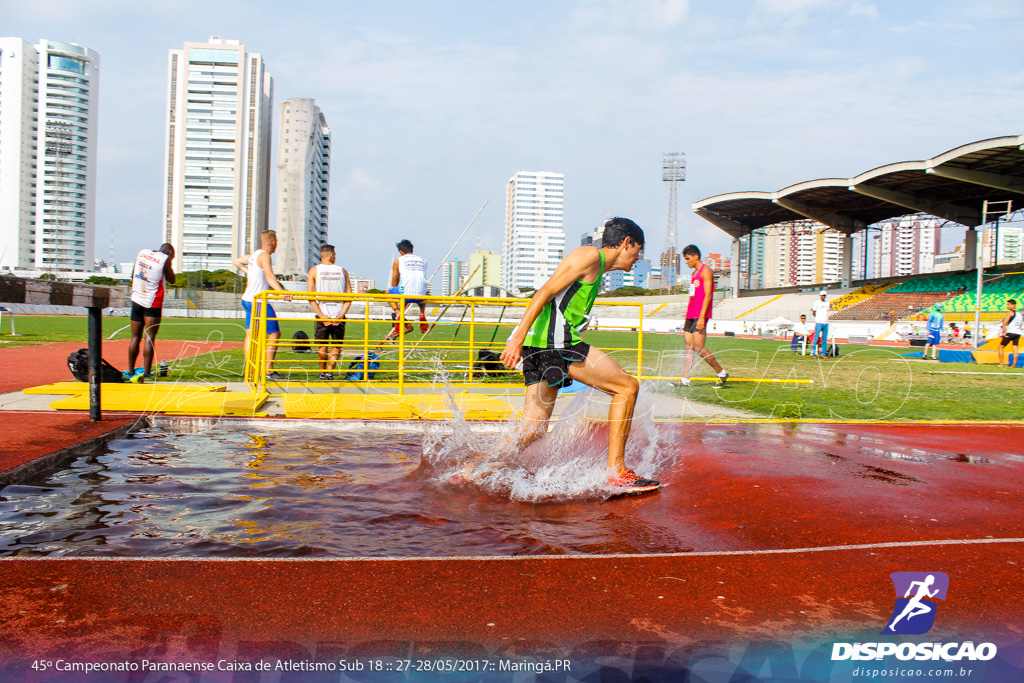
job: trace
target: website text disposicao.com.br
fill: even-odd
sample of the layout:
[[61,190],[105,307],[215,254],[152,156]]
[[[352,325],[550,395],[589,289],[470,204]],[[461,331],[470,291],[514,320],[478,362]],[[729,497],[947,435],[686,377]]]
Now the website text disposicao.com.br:
[[911,677],[929,677],[952,678],[958,677],[969,678],[976,672],[980,673],[980,669],[976,668],[962,667],[927,669],[904,668],[900,667],[882,668],[858,667],[851,672],[853,677],[868,679],[894,677],[904,678]]

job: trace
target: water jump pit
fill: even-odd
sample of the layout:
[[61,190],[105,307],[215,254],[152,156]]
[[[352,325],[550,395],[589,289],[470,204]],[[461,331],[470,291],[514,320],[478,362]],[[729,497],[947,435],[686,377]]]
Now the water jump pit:
[[[359,662],[363,667],[471,660],[486,663],[567,660],[575,668],[559,677],[510,677],[509,671],[456,676],[436,670],[407,675],[395,670],[308,673],[281,680],[583,680],[615,670],[634,680],[678,680],[680,670],[705,681],[739,673],[771,680],[791,661],[802,680],[848,680],[855,662],[829,662],[832,643],[877,640],[893,607],[892,572],[943,571],[951,588],[928,641],[974,638],[999,644],[984,680],[1019,680],[1023,620],[1012,596],[1024,594],[1020,568],[1024,511],[1016,502],[1024,491],[1024,427],[987,425],[659,423],[640,410],[629,444],[626,463],[671,485],[652,495],[610,500],[602,482],[606,427],[589,418],[581,397],[543,440],[511,459],[500,449],[510,424],[269,420],[150,417],[151,426],[70,461],[64,468],[0,488],[0,592],[6,596],[0,657],[9,671],[25,671],[30,659],[96,661],[107,659],[219,662]],[[211,674],[218,680],[258,680],[242,669]],[[457,482],[468,466],[474,483]],[[63,674],[61,680],[99,680]]]

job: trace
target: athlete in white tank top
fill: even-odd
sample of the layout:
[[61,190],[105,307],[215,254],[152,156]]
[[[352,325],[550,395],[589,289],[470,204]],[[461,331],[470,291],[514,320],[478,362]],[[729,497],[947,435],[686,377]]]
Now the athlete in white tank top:
[[1009,354],[1010,360],[1009,367],[1015,367],[1018,359],[1018,347],[1020,336],[1022,333],[1022,316],[1020,312],[1016,310],[1016,301],[1012,299],[1007,300],[1008,315],[1004,318],[1002,328],[1002,338],[999,344],[998,350],[999,364],[1003,366],[1004,348],[1008,345],[1012,345],[1012,353]]
[[[340,357],[345,334],[345,318],[351,305],[351,300],[323,300],[311,299],[310,304],[317,317],[314,328],[314,339],[322,343],[318,350],[321,381],[334,381],[333,371]],[[314,266],[308,271],[308,286],[311,292],[351,293],[351,285],[347,270],[335,264],[336,258],[335,248],[331,245],[323,245],[320,251],[321,263]]]
[[270,253],[266,250],[261,248],[256,250],[250,254],[246,262],[247,285],[242,296],[243,301],[252,302],[255,295],[271,288],[263,268],[258,263],[258,258],[261,253]]
[[[246,315],[246,333],[245,350],[248,357],[250,351],[248,342],[252,308],[255,295],[270,289],[285,291],[273,273],[271,255],[276,251],[277,245],[276,232],[267,229],[260,234],[260,247],[251,253],[234,259],[233,264],[247,276],[246,288],[241,298]],[[281,336],[277,315],[272,306],[268,304],[266,313],[267,319],[267,339],[275,343]],[[278,346],[272,343],[267,345],[266,354],[267,378],[274,381],[281,381],[286,378],[272,369]],[[291,296],[284,296],[283,301],[291,301]]]
[[401,255],[398,259],[398,266],[400,278],[399,286],[403,294],[410,295],[427,295],[427,285],[425,273],[428,263],[421,257],[412,253]]
[[[426,261],[421,257],[413,254],[413,244],[408,240],[403,240],[395,245],[399,249],[400,256],[393,262],[389,293],[417,296],[426,295],[428,291],[428,285],[425,273],[427,266]],[[425,314],[425,303],[421,300],[415,302],[420,309],[419,318],[421,332],[425,334],[430,328],[426,321]],[[394,341],[399,335],[399,323],[396,321],[390,333],[386,336],[384,341]],[[389,304],[393,311],[392,318],[396,320],[400,312],[399,303],[391,300]],[[412,332],[413,328],[411,324],[406,323],[405,334]]]

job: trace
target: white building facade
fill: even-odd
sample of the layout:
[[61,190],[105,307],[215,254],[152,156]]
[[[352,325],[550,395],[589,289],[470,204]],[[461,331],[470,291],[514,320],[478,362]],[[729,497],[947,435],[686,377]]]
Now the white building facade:
[[95,51],[78,45],[47,40],[32,45],[20,38],[0,38],[0,267],[37,269],[58,274],[62,271],[82,271],[93,268],[95,234],[96,142],[100,59]]
[[915,214],[880,222],[876,226],[881,230],[872,236],[874,277],[891,277],[934,272],[935,257],[939,252],[939,219],[931,216]]
[[508,180],[506,196],[506,227],[501,260],[502,266],[501,287],[512,293],[518,293],[523,287],[537,289],[550,278],[565,253],[564,212],[564,174],[539,171],[519,171]]
[[444,262],[441,267],[440,272],[442,278],[441,283],[440,296],[449,296],[453,295],[462,287],[469,275],[469,262],[456,259]]
[[282,103],[279,108],[277,196],[278,213],[276,227],[279,242],[276,261],[277,272],[286,275],[305,274],[309,268],[319,262],[320,248],[328,242],[328,205],[331,138],[324,116],[312,98],[293,98]]
[[179,271],[230,269],[232,258],[259,248],[259,233],[268,228],[271,131],[273,81],[259,54],[250,53],[237,41],[214,37],[207,43],[186,43],[182,49],[170,49],[168,68],[168,113],[165,151],[164,240],[176,247],[175,269]]

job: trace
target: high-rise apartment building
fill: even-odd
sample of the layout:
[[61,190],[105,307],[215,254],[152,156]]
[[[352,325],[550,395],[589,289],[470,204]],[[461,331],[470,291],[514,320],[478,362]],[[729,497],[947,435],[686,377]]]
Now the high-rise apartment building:
[[1022,228],[1001,224],[997,230],[993,227],[984,228],[982,247],[983,262],[986,267],[996,265],[996,245],[998,240],[998,264],[1010,264],[1024,261],[1024,250],[1022,250]]
[[[750,263],[749,281],[751,289],[762,288],[767,289],[796,286],[809,286],[840,281],[842,274],[842,248],[843,234],[813,220],[803,219],[769,226],[753,233],[746,251],[741,250],[741,279],[745,284],[747,275],[743,269],[745,264]],[[859,238],[855,236],[852,253],[853,262],[852,279],[863,278],[863,267],[857,245]]]
[[506,198],[506,227],[502,255],[501,287],[515,294],[523,287],[536,289],[543,285],[553,273],[565,252],[565,234],[563,230],[564,174],[539,171],[519,171],[508,180]]
[[100,59],[95,51],[75,44],[44,40],[33,46],[21,38],[0,38],[0,267],[41,269],[54,272],[92,269],[95,231],[96,143]]
[[282,103],[279,108],[278,167],[277,181],[278,215],[276,226],[279,243],[276,262],[277,272],[287,275],[305,274],[311,266],[319,262],[320,248],[328,242],[328,202],[330,155],[330,132],[323,115],[313,99],[293,98]]
[[880,231],[872,236],[873,246],[873,276],[878,277],[891,277],[933,272],[935,263],[935,255],[940,252],[939,219],[931,216],[915,214],[884,221],[876,224]]
[[232,258],[259,247],[259,233],[268,228],[272,99],[273,81],[259,54],[250,53],[236,40],[227,40],[214,36],[206,43],[186,43],[182,49],[170,49],[168,68],[168,112],[165,161],[164,240],[176,247],[175,270],[230,269]]
[[485,286],[499,287],[501,279],[501,268],[502,260],[500,255],[493,251],[479,249],[470,254],[469,269],[470,276],[467,285],[467,289]]
[[456,258],[451,261],[445,261],[442,265],[440,271],[442,279],[441,283],[440,296],[452,296],[462,287],[469,275],[469,263]]

